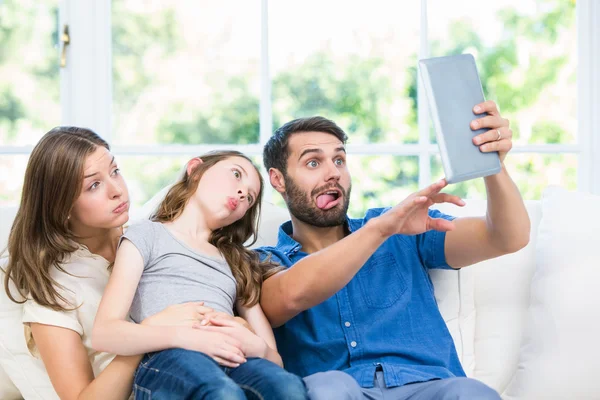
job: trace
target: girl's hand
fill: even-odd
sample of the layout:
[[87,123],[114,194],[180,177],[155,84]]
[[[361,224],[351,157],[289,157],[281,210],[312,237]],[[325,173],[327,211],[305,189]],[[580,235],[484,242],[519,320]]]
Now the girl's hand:
[[204,302],[188,302],[167,307],[162,311],[152,316],[145,319],[141,322],[142,325],[159,326],[180,326],[193,327],[199,324],[204,319],[206,315],[214,312],[212,308],[206,307],[204,306]]
[[[241,342],[235,338],[222,332],[204,331],[184,327],[178,330],[175,340],[176,347],[182,348],[203,353],[214,359],[219,364],[231,368],[235,368],[247,361],[241,348]],[[236,323],[232,323],[238,326],[240,326]]]
[[241,345],[240,349],[241,349],[246,357],[252,357],[265,358],[269,349],[267,343],[260,337],[232,319],[220,318],[213,318],[209,320],[209,325],[202,326],[196,329],[210,333],[219,333],[224,334],[238,341]]
[[244,319],[240,317],[235,317],[223,312],[213,311],[208,313],[204,314],[204,320],[201,321],[200,325],[203,326],[212,325],[210,322],[211,319],[224,319],[236,322],[253,333],[256,333],[249,323]]

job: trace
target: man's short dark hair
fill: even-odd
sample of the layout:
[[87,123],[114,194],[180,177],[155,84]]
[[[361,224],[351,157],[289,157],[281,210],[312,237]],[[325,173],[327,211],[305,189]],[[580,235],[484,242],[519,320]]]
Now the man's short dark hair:
[[285,124],[276,130],[264,147],[263,156],[264,165],[267,171],[271,168],[276,168],[285,175],[287,168],[287,160],[289,156],[289,150],[288,146],[289,138],[294,134],[306,132],[318,132],[327,133],[333,135],[343,143],[345,144],[347,140],[347,136],[343,130],[336,124],[330,120],[320,116],[301,118],[293,120]]

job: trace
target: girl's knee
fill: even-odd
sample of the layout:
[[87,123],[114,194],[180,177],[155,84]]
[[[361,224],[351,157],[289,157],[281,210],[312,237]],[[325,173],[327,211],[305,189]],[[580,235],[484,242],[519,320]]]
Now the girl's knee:
[[221,400],[246,400],[246,396],[243,391],[236,383],[229,379],[222,379],[209,382],[199,386],[196,391],[198,397],[190,396],[190,398],[203,398]]

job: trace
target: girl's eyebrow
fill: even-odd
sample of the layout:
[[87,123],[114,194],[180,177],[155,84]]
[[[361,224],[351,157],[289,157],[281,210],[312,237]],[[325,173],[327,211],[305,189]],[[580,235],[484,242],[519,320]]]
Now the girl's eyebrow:
[[244,175],[248,176],[247,172],[241,165],[234,163],[234,165],[238,167],[243,171]]

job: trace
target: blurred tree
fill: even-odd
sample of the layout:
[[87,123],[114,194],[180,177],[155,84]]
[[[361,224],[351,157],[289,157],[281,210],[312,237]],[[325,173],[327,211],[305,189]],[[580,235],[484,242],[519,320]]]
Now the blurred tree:
[[4,79],[0,80],[0,143],[10,143],[15,141],[18,136],[37,138],[60,121],[59,96],[59,74],[57,45],[58,31],[58,0],[34,0],[7,0],[0,3],[0,74]]
[[[411,107],[404,122],[409,128],[402,141],[406,143],[418,143],[416,69],[408,69],[409,81],[403,93],[392,90],[392,73],[380,57],[360,58],[356,56],[337,58],[326,52],[314,53],[299,66],[273,76],[273,129],[293,118],[318,114],[332,119],[347,131],[351,143],[397,143],[396,122],[391,120],[389,107],[396,97],[406,95],[411,101]],[[539,58],[527,54],[526,46],[549,45],[560,37],[561,30],[569,28],[574,20],[575,1],[539,0],[541,13],[526,15],[514,9],[504,9],[496,15],[503,25],[502,39],[491,45],[483,42],[473,27],[463,20],[453,21],[444,43],[433,42],[431,54],[435,56],[471,52],[476,54],[486,96],[497,101],[502,107],[503,115],[508,116],[535,104],[564,69],[568,55],[554,52],[550,57]],[[58,101],[57,0],[5,0],[0,7],[0,75],[11,77],[0,82],[0,142],[7,143],[36,129],[43,133],[60,120]],[[125,1],[112,0],[113,72],[116,122],[126,121],[136,114],[127,114],[140,98],[157,97],[153,90],[154,82],[173,82],[170,69],[148,68],[149,63],[171,59],[195,61],[187,48],[174,9],[175,3],[161,3],[160,12],[138,13],[128,9]],[[259,135],[259,104],[245,73],[225,78],[216,74],[204,78],[211,91],[208,106],[199,108],[184,101],[166,101],[157,104],[167,111],[157,124],[155,132],[142,132],[156,137],[156,142],[186,144],[257,143]],[[418,157],[352,156],[350,162],[354,179],[352,213],[358,215],[368,207],[391,204],[418,187]],[[130,158],[129,176],[141,176],[142,202],[172,179],[183,161],[161,157]],[[514,157],[517,174],[524,177],[522,189],[526,196],[538,196],[544,183],[530,177],[570,157],[561,155],[532,157]],[[563,143],[572,141],[573,134],[552,121],[542,121],[528,127],[528,143]],[[484,189],[481,180],[452,186],[452,191],[467,198],[481,195]],[[435,178],[442,175],[440,162],[433,158],[431,175]],[[575,171],[570,163],[563,172],[570,180]],[[518,121],[511,121],[516,137],[522,133]],[[25,62],[21,54],[31,54]]]
[[[459,20],[452,23],[449,30],[449,44],[445,47],[438,41],[431,44],[431,56],[461,54],[467,52],[475,53],[484,93],[487,99],[492,99],[501,106],[503,116],[510,119],[515,141],[520,137],[520,123],[510,117],[516,112],[527,108],[534,104],[547,87],[554,83],[568,60],[569,54],[562,54],[541,59],[529,54],[525,63],[519,60],[518,53],[524,44],[548,45],[555,42],[561,30],[569,27],[575,20],[575,1],[553,0],[538,0],[537,4],[547,11],[533,16],[522,15],[516,9],[502,9],[497,16],[504,28],[502,40],[494,46],[485,45],[468,22]],[[529,143],[542,143],[546,144],[567,143],[574,135],[566,131],[555,122],[541,121],[532,126]],[[467,181],[452,186],[449,191],[462,197],[479,197],[485,195],[485,188],[482,181]],[[416,95],[416,68],[410,69],[411,81],[406,92],[412,99],[412,109],[411,117],[416,121],[417,110]],[[441,162],[434,161],[432,165],[432,177],[443,177]],[[518,172],[527,172],[530,167],[529,161],[515,166]],[[542,188],[534,189],[535,197],[529,197],[528,190],[523,194],[529,198],[538,198]],[[558,158],[546,158],[544,165]],[[435,142],[435,132],[431,129],[431,139]],[[520,79],[516,80],[514,75],[519,71]],[[538,173],[544,172],[538,169]]]
[[167,58],[180,50],[177,38],[179,34],[177,30],[177,23],[173,9],[168,7],[158,13],[147,13],[141,14],[127,11],[125,1],[112,1],[112,36],[113,68],[113,96],[119,103],[115,110],[118,120],[121,110],[129,110],[140,95],[155,81],[159,81],[162,77],[152,74],[153,68],[145,68],[148,58],[147,54],[151,49],[153,58]]
[[[273,129],[294,118],[321,114],[335,121],[349,133],[350,143],[394,141],[391,122],[385,107],[394,97],[390,73],[385,70],[384,60],[377,58],[366,59],[350,56],[343,59],[333,59],[327,52],[314,53],[299,67],[282,72],[273,78]],[[535,103],[545,88],[555,82],[567,59],[565,54],[542,59],[531,56],[525,65],[517,56],[522,42],[551,43],[563,29],[574,20],[574,2],[544,1],[546,12],[533,16],[523,15],[512,9],[504,9],[496,15],[504,26],[502,39],[492,46],[484,44],[472,26],[460,20],[452,22],[444,48],[440,42],[432,42],[432,54],[437,56],[472,52],[476,54],[485,94],[502,106],[503,115],[508,116]],[[240,76],[228,79],[224,90],[213,90],[210,108],[191,112],[185,103],[167,104],[169,117],[161,120],[157,134],[159,143],[193,143],[257,143],[259,130],[258,101],[250,92],[247,80]],[[350,162],[354,179],[354,191],[351,213],[358,215],[369,207],[393,204],[418,187],[418,157],[352,156]],[[134,22],[126,19],[123,27],[117,27],[116,42],[137,43],[138,50],[123,49],[133,63],[139,63],[146,39],[141,41],[132,37],[153,38],[165,32],[143,19],[135,20],[135,29],[126,27]],[[537,123],[532,127],[530,143],[564,143],[570,135],[554,122]],[[403,139],[405,143],[416,143],[418,139],[416,91],[416,69],[411,67],[409,81],[404,94],[410,98],[412,106],[405,122],[411,127],[409,135]],[[451,191],[464,197],[478,197],[486,191],[480,179],[452,186]],[[519,173],[533,174],[559,160],[554,156],[541,156],[534,169],[528,159],[516,166]],[[175,166],[155,177],[148,194],[160,188],[179,166]],[[127,89],[133,97],[150,78],[140,73]],[[432,176],[436,178],[443,175],[439,161],[435,158],[432,162]],[[524,194],[539,197],[543,181],[535,188],[524,188]],[[167,48],[176,42],[176,30],[168,33]],[[519,136],[519,124],[513,120],[514,135]],[[144,70],[140,64],[129,66],[137,71]],[[516,71],[523,75],[521,79],[513,79]]]

